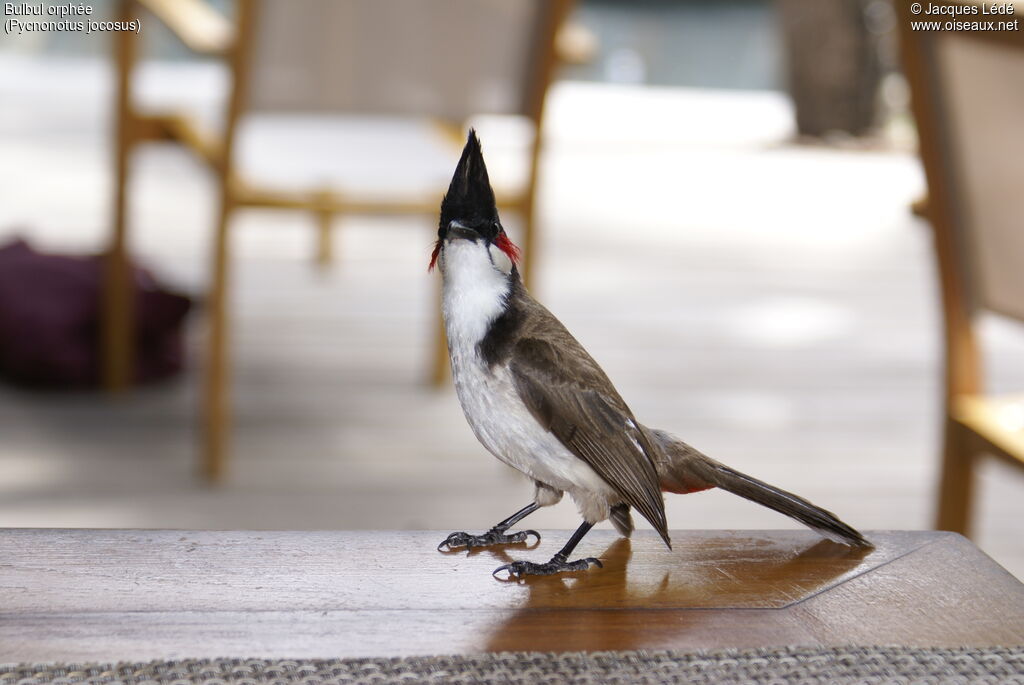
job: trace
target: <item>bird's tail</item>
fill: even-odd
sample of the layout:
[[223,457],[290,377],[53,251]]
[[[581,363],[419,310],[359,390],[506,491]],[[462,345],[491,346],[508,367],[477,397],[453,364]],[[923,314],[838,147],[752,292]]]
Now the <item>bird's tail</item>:
[[717,487],[782,513],[806,525],[831,540],[854,547],[871,547],[870,543],[856,530],[843,522],[833,514],[800,497],[728,467],[706,456],[674,436],[661,430],[647,429],[652,441],[659,447],[661,454],[656,456],[656,467],[662,489],[667,492],[686,493]]

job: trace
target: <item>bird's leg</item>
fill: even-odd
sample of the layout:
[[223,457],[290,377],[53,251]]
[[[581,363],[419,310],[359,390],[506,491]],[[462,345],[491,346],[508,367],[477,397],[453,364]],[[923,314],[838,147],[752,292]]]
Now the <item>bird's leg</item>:
[[596,558],[586,558],[573,561],[567,561],[568,557],[594,524],[584,521],[561,550],[553,556],[549,562],[541,564],[525,561],[515,561],[498,568],[492,573],[496,578],[501,571],[506,571],[509,575],[507,579],[520,578],[527,575],[549,575],[561,572],[587,570],[591,564],[603,567],[601,561]]
[[532,535],[539,542],[540,534],[533,530],[527,530],[509,534],[504,534],[509,528],[542,506],[536,502],[531,502],[530,504],[497,524],[488,531],[480,535],[473,535],[463,532],[454,532],[438,545],[438,551],[450,551],[464,546],[470,551],[475,547],[524,542]]

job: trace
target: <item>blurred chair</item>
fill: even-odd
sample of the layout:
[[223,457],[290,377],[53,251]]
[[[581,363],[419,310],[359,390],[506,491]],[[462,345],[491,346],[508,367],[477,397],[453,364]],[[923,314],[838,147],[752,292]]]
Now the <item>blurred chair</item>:
[[[116,33],[117,102],[115,218],[108,258],[104,331],[107,386],[116,389],[129,384],[131,312],[127,294],[126,202],[129,155],[139,142],[168,141],[185,145],[213,170],[218,188],[219,213],[213,241],[212,278],[207,303],[210,324],[205,376],[203,471],[213,481],[224,473],[229,431],[228,287],[230,254],[229,225],[236,208],[272,208],[310,211],[318,226],[318,261],[329,261],[331,221],[338,214],[422,213],[430,230],[462,144],[465,121],[479,114],[513,114],[531,124],[522,184],[512,190],[496,184],[499,205],[522,214],[523,279],[529,281],[536,254],[534,210],[544,102],[556,63],[556,37],[573,0],[390,0],[386,3],[373,0],[236,0],[233,24],[202,0],[120,0],[121,18],[132,18],[143,6],[195,52],[225,59],[229,75],[229,90],[221,133],[212,134],[184,114],[143,114],[133,100],[132,76],[139,44],[135,33]],[[271,130],[294,131],[279,114],[304,116],[305,145],[320,146],[323,120],[316,115],[382,117],[374,121],[427,121],[431,123],[385,127],[383,146],[366,142],[362,132],[348,138],[352,146],[334,153],[334,159],[359,158],[363,163],[346,177],[330,178],[330,170],[316,169],[322,181],[302,188],[258,184],[244,166],[242,132],[254,113],[273,115]],[[440,151],[439,160],[417,184],[398,192],[360,187],[369,176],[391,185],[422,158],[388,137],[396,131],[414,136],[418,152]],[[439,325],[432,374],[435,385],[443,382],[447,372],[443,331]],[[287,146],[277,150],[273,165],[285,167],[278,180],[297,176]],[[306,160],[322,161],[332,155],[306,155]]]
[[[1016,466],[1024,466],[1024,398],[996,398],[985,393],[976,322],[981,313],[990,312],[1024,322],[1024,31],[912,31],[910,3],[898,2],[904,65],[910,85],[928,191],[927,201],[917,207],[933,227],[944,314],[945,360],[945,429],[936,528],[969,534],[974,474],[980,455],[988,453]],[[1019,20],[1024,26],[1024,16],[1019,9],[1015,15],[962,17],[968,19]]]

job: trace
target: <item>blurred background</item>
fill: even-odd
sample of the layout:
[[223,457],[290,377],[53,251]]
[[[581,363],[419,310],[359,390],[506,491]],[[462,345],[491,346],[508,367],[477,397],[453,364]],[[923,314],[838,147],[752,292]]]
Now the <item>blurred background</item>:
[[[590,350],[644,423],[673,431],[709,454],[743,471],[805,496],[862,530],[934,527],[944,420],[942,300],[931,229],[910,207],[926,195],[907,81],[900,72],[898,16],[885,0],[580,0],[559,13],[527,3],[481,3],[445,17],[433,2],[279,3],[246,16],[233,2],[197,3],[127,3],[140,31],[37,30],[0,37],[0,527],[94,527],[483,530],[529,502],[533,486],[486,453],[472,435],[438,361],[438,275],[427,273],[438,207],[469,121],[478,126],[497,187],[510,187],[503,219],[515,238],[527,242],[530,288]],[[1004,461],[979,461],[972,539],[1011,572],[1024,578],[1024,476]],[[733,496],[714,491],[666,500],[672,528],[784,528],[798,524]],[[1024,336],[1018,323],[979,314],[990,389],[1024,388]],[[135,272],[103,300],[100,254],[113,242],[119,196],[123,198],[124,252],[150,275]],[[103,363],[103,308],[132,302],[130,361]],[[532,528],[575,528],[578,516],[568,500],[531,517]],[[121,21],[122,4],[93,0],[87,21]],[[30,2],[43,16],[4,16],[24,21],[57,21],[48,8],[82,3]],[[225,198],[228,207],[220,273],[216,254]],[[223,337],[211,340],[209,319],[220,311]]]

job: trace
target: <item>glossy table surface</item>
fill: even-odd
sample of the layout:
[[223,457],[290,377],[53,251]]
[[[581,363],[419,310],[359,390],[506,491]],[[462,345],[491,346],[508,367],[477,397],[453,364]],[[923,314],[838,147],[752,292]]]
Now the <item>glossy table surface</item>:
[[0,529],[0,662],[75,660],[109,661],[228,656],[278,658],[443,654],[514,650],[684,649],[792,645],[994,646],[1024,644],[1024,586],[959,535],[935,532],[869,532],[875,550],[850,550],[805,531],[674,531],[672,551],[646,530],[626,541],[610,531],[592,531],[577,551],[603,559],[604,567],[583,573],[501,582],[490,571],[512,559],[547,560],[569,535],[568,531],[542,531],[543,541],[535,550],[522,545],[442,554],[435,549],[445,532],[320,532]]

